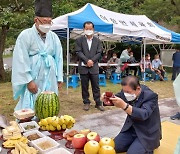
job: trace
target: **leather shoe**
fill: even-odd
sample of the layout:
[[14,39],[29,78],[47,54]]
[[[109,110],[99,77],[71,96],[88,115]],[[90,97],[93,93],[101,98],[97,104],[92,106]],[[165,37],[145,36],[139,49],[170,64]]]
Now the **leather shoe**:
[[90,107],[90,104],[84,104],[83,110],[88,111]]
[[180,120],[180,112],[177,112],[175,115],[170,117],[172,120],[176,120],[176,119]]
[[104,107],[101,105],[95,105],[95,109],[96,108],[101,111],[105,111]]

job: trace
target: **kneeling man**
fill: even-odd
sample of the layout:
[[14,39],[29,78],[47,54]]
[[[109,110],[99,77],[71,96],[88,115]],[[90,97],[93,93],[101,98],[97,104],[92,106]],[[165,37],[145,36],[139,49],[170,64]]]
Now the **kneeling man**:
[[[161,135],[161,126],[159,109],[158,102],[158,95],[151,90],[146,86],[144,85],[140,85],[138,78],[134,76],[127,76],[127,77],[123,79],[121,84],[122,88],[121,92],[117,93],[115,97],[116,98],[111,98],[112,101],[115,106],[122,109],[127,113],[127,117],[124,125],[122,129],[119,134],[115,137],[114,142],[115,140],[115,149],[117,153],[122,152],[127,152],[127,154],[153,154],[153,150],[159,147],[160,143]],[[104,94],[103,93],[102,98],[104,98]]]

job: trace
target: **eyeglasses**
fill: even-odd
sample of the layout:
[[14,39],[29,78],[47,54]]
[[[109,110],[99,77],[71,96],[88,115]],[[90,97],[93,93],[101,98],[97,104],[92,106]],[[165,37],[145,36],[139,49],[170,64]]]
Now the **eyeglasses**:
[[52,25],[53,23],[51,19],[43,18],[43,21],[39,18],[36,19],[42,24],[48,24]]

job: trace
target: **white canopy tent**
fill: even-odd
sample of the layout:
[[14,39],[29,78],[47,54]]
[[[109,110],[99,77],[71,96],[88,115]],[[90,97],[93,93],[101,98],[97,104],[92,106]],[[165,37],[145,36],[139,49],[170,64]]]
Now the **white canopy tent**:
[[124,39],[128,39],[134,41],[139,41],[143,39],[141,38],[146,38],[146,43],[152,43],[150,44],[161,43],[169,43],[171,40],[171,33],[165,31],[158,27],[157,25],[144,15],[130,15],[113,12],[99,7],[89,3],[82,8],[74,12],[63,15],[54,19],[53,20],[52,30],[72,29],[71,30],[70,37],[75,39],[80,36],[78,35],[83,35],[83,23],[86,21],[91,21],[94,23],[95,27],[96,34],[101,40],[112,41],[116,41],[120,42],[124,40]]
[[52,30],[56,32],[58,36],[67,38],[67,77],[69,74],[69,38],[75,39],[81,35],[84,35],[83,30],[83,23],[87,21],[93,22],[95,26],[95,34],[99,39],[103,41],[126,42],[136,42],[144,44],[144,56],[146,49],[146,44],[160,44],[171,43],[172,35],[170,32],[164,30],[157,25],[144,15],[130,15],[119,13],[113,12],[102,8],[89,3],[77,11],[60,16],[54,19],[53,20]]

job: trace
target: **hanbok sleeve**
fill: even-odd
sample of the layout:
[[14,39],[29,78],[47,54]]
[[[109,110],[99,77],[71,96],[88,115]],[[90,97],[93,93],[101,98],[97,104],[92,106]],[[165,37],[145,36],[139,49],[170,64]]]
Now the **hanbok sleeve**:
[[59,82],[63,82],[63,52],[61,43],[57,35],[55,35],[55,59],[57,66],[57,81]]
[[12,71],[12,79],[13,95],[14,99],[16,99],[23,93],[24,89],[29,82],[33,80],[31,74],[31,65],[28,50],[28,45],[29,41],[28,40],[28,33],[25,31],[24,31],[18,36],[13,53]]

